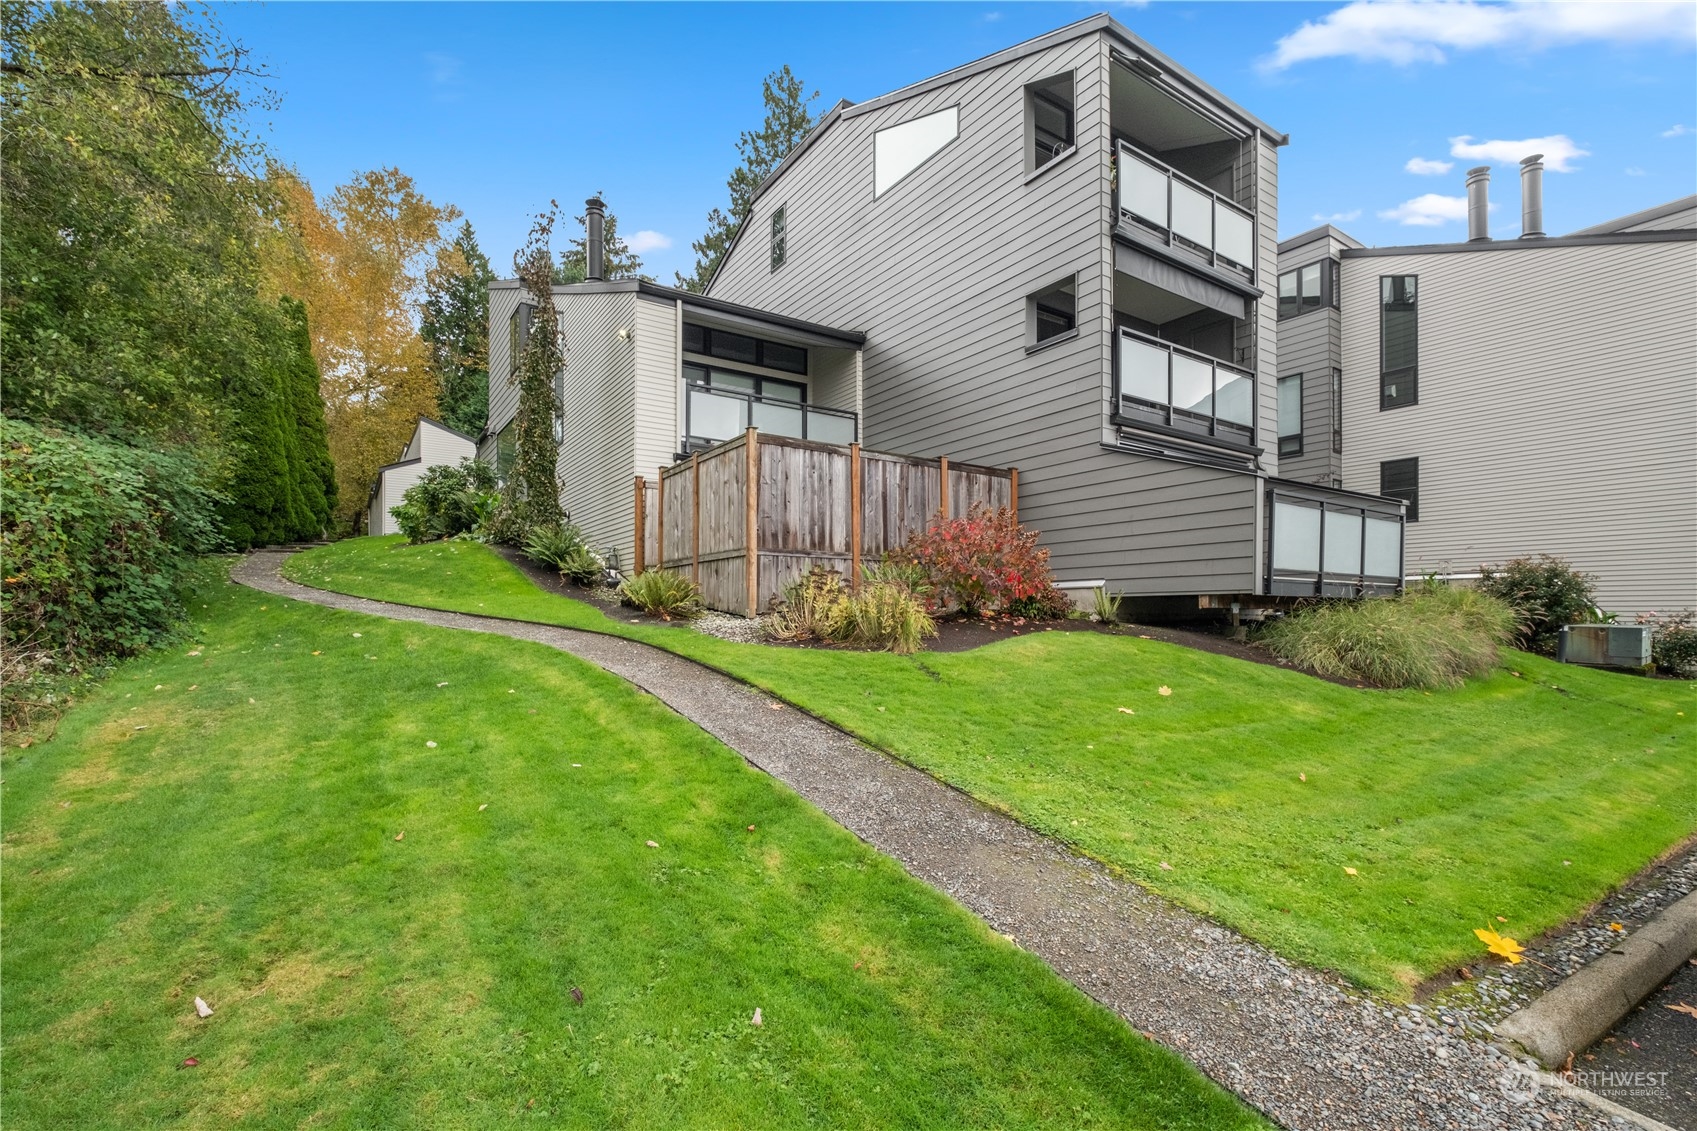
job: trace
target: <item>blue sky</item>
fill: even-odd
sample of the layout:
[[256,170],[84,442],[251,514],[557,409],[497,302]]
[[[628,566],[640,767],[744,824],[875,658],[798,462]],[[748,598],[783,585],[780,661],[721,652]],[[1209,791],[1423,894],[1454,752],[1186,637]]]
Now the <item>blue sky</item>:
[[[505,275],[532,215],[554,197],[573,208],[595,190],[605,193],[627,239],[643,234],[645,269],[666,283],[689,264],[708,209],[724,205],[736,134],[761,120],[760,78],[786,62],[821,96],[816,107],[872,97],[1104,9],[1101,4],[837,4],[285,3],[220,5],[218,17],[271,71],[281,104],[259,122],[271,148],[324,193],[359,170],[394,165],[412,175],[430,199],[455,204],[471,219],[498,272]],[[1108,7],[1123,23],[1291,138],[1281,155],[1281,231],[1288,236],[1329,218],[1371,245],[1465,239],[1459,206],[1467,167],[1495,164],[1493,235],[1518,233],[1517,161],[1529,138],[1556,157],[1546,178],[1546,229],[1555,235],[1697,191],[1697,5],[1439,2],[1422,4],[1157,3]]]

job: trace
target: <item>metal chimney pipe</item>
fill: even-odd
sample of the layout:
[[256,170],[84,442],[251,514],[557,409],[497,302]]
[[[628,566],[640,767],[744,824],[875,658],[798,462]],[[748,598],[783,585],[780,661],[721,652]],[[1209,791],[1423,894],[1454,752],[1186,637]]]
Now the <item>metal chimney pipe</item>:
[[1534,154],[1523,159],[1520,164],[1522,199],[1522,239],[1544,238],[1542,197],[1544,167],[1541,154]]
[[1469,236],[1469,242],[1489,242],[1488,225],[1488,186],[1490,178],[1490,166],[1479,166],[1468,171],[1466,180]]
[[590,281],[602,281],[605,270],[604,230],[605,204],[597,195],[586,200],[586,226],[587,230],[586,251],[586,279]]

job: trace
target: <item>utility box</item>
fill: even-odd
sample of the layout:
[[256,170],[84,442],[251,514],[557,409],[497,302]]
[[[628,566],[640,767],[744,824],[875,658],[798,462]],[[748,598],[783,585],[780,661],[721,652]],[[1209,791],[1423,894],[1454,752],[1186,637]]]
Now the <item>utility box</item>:
[[1560,630],[1558,658],[1560,662],[1599,667],[1642,669],[1651,665],[1651,626],[1632,625],[1582,624],[1565,626]]

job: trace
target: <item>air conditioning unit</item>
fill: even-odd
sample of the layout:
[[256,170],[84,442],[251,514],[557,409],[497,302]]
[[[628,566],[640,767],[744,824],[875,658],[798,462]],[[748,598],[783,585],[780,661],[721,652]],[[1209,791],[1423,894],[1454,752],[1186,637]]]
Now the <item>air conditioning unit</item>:
[[1617,668],[1645,668],[1651,664],[1651,626],[1585,624],[1564,626],[1560,631],[1558,659],[1562,662],[1591,666]]

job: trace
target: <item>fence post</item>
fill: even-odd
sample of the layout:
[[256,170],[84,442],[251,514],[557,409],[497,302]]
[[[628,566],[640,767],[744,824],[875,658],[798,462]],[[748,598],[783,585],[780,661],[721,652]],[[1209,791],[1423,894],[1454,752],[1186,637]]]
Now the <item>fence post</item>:
[[750,426],[745,435],[745,487],[746,503],[745,522],[746,584],[748,617],[757,617],[759,611],[758,592],[759,571],[758,566],[759,454],[758,430]]
[[939,457],[940,481],[940,510],[942,522],[947,522],[950,518],[950,504],[948,474],[948,461],[946,457]]
[[1018,516],[1019,474],[1018,467],[1010,468],[1010,508],[1013,519],[1017,524]]
[[850,519],[851,591],[858,593],[861,583],[862,526],[863,491],[860,452],[860,446],[858,442],[850,444],[850,480],[849,503],[851,510]]
[[692,453],[691,460],[692,488],[692,524],[691,528],[692,580],[698,587],[700,582],[699,567],[700,495],[699,453]]
[[656,564],[657,568],[664,569],[666,564],[665,547],[665,468],[657,469],[658,480],[657,491],[657,531]]
[[641,574],[645,567],[646,516],[645,495],[645,478],[637,474],[634,479],[634,526],[635,534],[633,560],[635,574]]

